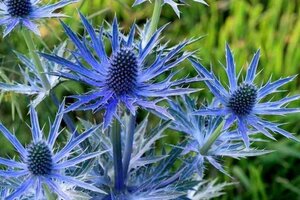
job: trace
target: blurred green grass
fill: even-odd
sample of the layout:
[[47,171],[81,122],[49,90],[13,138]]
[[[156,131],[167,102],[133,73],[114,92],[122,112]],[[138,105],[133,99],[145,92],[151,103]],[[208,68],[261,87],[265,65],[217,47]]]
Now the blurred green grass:
[[[240,70],[245,70],[255,51],[260,47],[262,53],[258,70],[262,70],[257,79],[257,84],[265,82],[272,76],[272,81],[277,78],[300,73],[300,0],[207,0],[209,7],[189,1],[190,6],[181,7],[182,14],[180,20],[167,5],[163,9],[160,25],[171,22],[164,33],[164,39],[172,44],[189,37],[205,36],[205,38],[196,43],[189,46],[190,50],[199,50],[197,54],[202,59],[202,63],[207,66],[212,65],[217,74],[224,80],[224,73],[220,63],[225,63],[224,49],[225,41],[229,43],[234,52],[236,64]],[[259,148],[276,149],[275,153],[257,158],[245,159],[238,161],[230,159],[225,159],[226,168],[235,178],[233,180],[217,172],[208,166],[207,177],[218,176],[219,180],[234,181],[239,183],[226,189],[227,194],[221,199],[247,199],[251,200],[280,199],[300,199],[300,174],[298,168],[300,164],[300,145],[281,137],[276,137],[279,141],[264,144]],[[99,26],[105,21],[111,22],[116,13],[120,23],[126,33],[135,19],[137,24],[142,25],[151,15],[153,5],[148,3],[135,8],[131,8],[132,0],[83,0],[75,6],[68,6],[64,10],[70,17],[63,20],[75,30],[82,34],[83,32],[76,9],[77,6],[81,12],[88,16],[95,26]],[[28,129],[25,122],[29,123],[27,112],[28,99],[20,95],[7,93],[0,95],[1,102],[0,107],[0,119],[10,130],[14,129],[17,135],[23,142],[28,143],[30,138]],[[16,31],[11,36],[0,40],[0,58],[1,80],[17,80],[21,78],[18,74],[13,72],[18,70],[18,63],[11,49],[27,53],[21,34]],[[51,49],[66,38],[58,21],[51,19],[41,25],[42,37],[43,42],[36,39],[39,49]],[[300,134],[300,116],[298,114],[280,118],[280,122],[289,123],[284,127],[291,132]],[[59,86],[56,90],[60,97],[70,93],[84,91],[86,87],[70,82],[63,86]],[[47,98],[39,107],[39,111],[50,113],[42,116],[41,122],[47,122],[48,118],[53,118],[56,109]],[[279,94],[277,98],[290,94],[299,93],[300,78],[297,78],[294,82],[285,87],[286,92]],[[2,146],[0,154],[14,156],[13,148],[7,144],[4,138],[0,135],[0,146]],[[180,136],[169,134],[163,142],[175,143]],[[184,74],[196,74],[188,62],[180,67],[185,67]],[[212,98],[207,90],[203,90],[200,94],[200,98]],[[19,107],[11,106],[11,102],[19,103]],[[81,117],[86,117],[85,113],[77,113]],[[290,106],[300,106],[299,101]],[[203,83],[194,86],[204,87]]]

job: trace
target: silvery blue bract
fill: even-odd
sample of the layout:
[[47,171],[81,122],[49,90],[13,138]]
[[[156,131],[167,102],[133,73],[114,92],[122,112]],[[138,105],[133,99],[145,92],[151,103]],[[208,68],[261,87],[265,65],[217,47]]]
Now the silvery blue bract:
[[[22,75],[24,79],[24,83],[10,83],[0,82],[0,91],[5,92],[12,92],[29,96],[34,96],[34,100],[30,104],[35,107],[41,102],[50,94],[51,90],[57,86],[59,82],[59,77],[50,74],[59,71],[64,71],[60,65],[54,64],[46,59],[40,57],[43,68],[47,79],[50,86],[50,88],[46,87],[42,82],[41,73],[38,72],[36,67],[31,59],[20,53],[15,52],[17,56],[24,66],[20,66],[21,75]],[[64,56],[65,54],[66,43],[64,43],[57,48],[52,52],[60,56]]]
[[[179,18],[180,16],[180,12],[178,6],[187,4],[186,1],[187,0],[179,0],[177,3],[176,0],[163,0],[163,4],[167,4],[171,6],[174,11],[177,15]],[[149,0],[136,0],[133,5],[134,6],[141,4]],[[209,5],[203,0],[193,0],[193,1],[207,5]],[[150,0],[148,1],[152,2]]]

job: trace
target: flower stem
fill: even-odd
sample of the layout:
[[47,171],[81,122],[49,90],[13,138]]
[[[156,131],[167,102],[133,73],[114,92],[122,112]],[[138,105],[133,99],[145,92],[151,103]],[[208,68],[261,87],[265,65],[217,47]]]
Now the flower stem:
[[25,41],[36,68],[39,73],[40,77],[42,81],[43,86],[47,89],[45,90],[49,90],[51,87],[47,77],[46,77],[43,66],[38,55],[35,51],[35,47],[31,34],[26,28],[22,29],[22,33]]
[[162,7],[162,0],[155,0],[154,8],[150,23],[149,29],[146,36],[146,41],[147,43],[150,39],[152,35],[157,29],[161,13]]
[[125,150],[123,160],[124,167],[123,165],[124,180],[128,179],[127,178],[128,171],[130,163],[131,156],[133,147],[134,135],[135,130],[136,116],[132,114],[131,113],[128,122],[126,134],[125,146]]
[[115,183],[114,181],[116,193],[117,192],[122,192],[124,188],[124,181],[123,170],[122,155],[121,134],[121,130],[120,125],[116,119],[115,119],[110,130],[110,135],[113,149],[114,169],[114,175]]
[[221,135],[224,124],[224,120],[223,122],[218,125],[218,126],[208,139],[207,141],[200,150],[201,155],[206,155],[213,143],[217,140],[220,135]]

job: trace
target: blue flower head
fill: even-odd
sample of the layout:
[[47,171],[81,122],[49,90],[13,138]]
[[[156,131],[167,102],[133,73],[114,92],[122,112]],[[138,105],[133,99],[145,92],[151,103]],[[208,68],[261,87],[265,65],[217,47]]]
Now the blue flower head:
[[[217,128],[220,126],[222,127],[224,120],[222,116],[208,116],[194,115],[194,111],[198,109],[197,101],[186,95],[182,97],[182,102],[169,101],[170,106],[169,111],[174,118],[171,128],[187,135],[187,145],[185,146],[182,154],[185,155],[192,152],[193,158],[189,161],[191,165],[201,177],[203,177],[206,161],[220,171],[228,175],[222,165],[219,161],[224,157],[241,158],[251,156],[257,156],[271,152],[270,151],[245,148],[241,139],[236,131],[227,132]],[[216,131],[223,131],[220,135],[209,148],[204,150],[204,147],[214,133]],[[214,107],[215,101],[207,107]]]
[[[180,16],[180,12],[178,6],[187,4],[186,1],[187,0],[177,0],[179,1],[173,0],[163,0],[163,4],[167,4],[171,6],[174,11],[177,15],[179,18]],[[141,4],[147,1],[148,0],[136,0],[133,5],[134,6]],[[203,0],[193,0],[193,1],[207,5],[209,5]]]
[[71,198],[61,189],[60,184],[62,183],[98,192],[103,192],[92,185],[65,174],[64,170],[75,166],[80,163],[99,155],[99,153],[80,154],[79,156],[73,156],[69,159],[70,155],[74,154],[74,150],[78,145],[92,134],[98,127],[93,127],[87,130],[78,136],[73,135],[67,143],[67,144],[55,152],[54,147],[55,142],[61,131],[59,129],[63,115],[64,104],[62,104],[50,129],[48,139],[44,138],[39,125],[37,114],[32,106],[30,110],[31,130],[33,139],[31,143],[25,148],[12,133],[7,130],[1,123],[0,126],[0,130],[6,139],[10,141],[20,155],[20,160],[18,161],[12,159],[0,158],[0,164],[7,166],[7,170],[0,170],[0,176],[8,180],[17,178],[20,180],[20,185],[12,190],[5,200],[13,200],[29,193],[34,190],[35,199],[39,199],[43,197],[43,189],[42,185],[46,185],[60,197],[67,200]]
[[40,34],[36,24],[33,23],[34,20],[45,18],[60,17],[64,17],[65,15],[58,13],[53,13],[54,11],[63,7],[69,4],[77,2],[79,0],[62,0],[57,3],[49,5],[43,6],[39,6],[40,0],[5,0],[2,2],[0,2],[0,25],[5,25],[6,29],[4,31],[4,37],[10,33],[17,25],[21,25],[26,27],[30,30],[39,35]]
[[[73,56],[76,62],[71,61],[54,55],[40,54],[44,57],[69,69],[70,73],[57,72],[57,75],[74,80],[79,81],[91,86],[92,90],[88,94],[72,96],[78,100],[67,108],[66,111],[70,111],[78,109],[95,111],[105,108],[106,112],[104,118],[104,129],[109,125],[113,117],[118,115],[116,111],[119,104],[125,105],[134,116],[137,106],[148,109],[153,110],[166,116],[171,117],[164,108],[155,104],[161,100],[170,96],[194,92],[194,89],[182,88],[175,87],[195,80],[199,78],[183,79],[172,81],[173,76],[178,72],[171,72],[167,78],[160,81],[155,81],[156,77],[173,68],[183,61],[192,54],[187,52],[181,53],[182,49],[191,41],[185,41],[167,51],[163,48],[155,49],[158,46],[159,36],[164,27],[157,30],[146,44],[142,46],[143,38],[137,44],[134,40],[135,32],[135,23],[132,27],[128,36],[122,35],[119,31],[117,20],[115,19],[112,26],[112,34],[107,34],[111,43],[112,53],[108,56],[104,47],[102,26],[98,35],[91,25],[82,14],[81,19],[89,36],[81,39],[66,25],[62,23],[66,33],[72,41],[76,47]],[[152,61],[146,60],[149,54],[157,57]],[[90,67],[84,66],[86,62]],[[147,100],[152,97],[152,101]]]
[[190,59],[193,65],[199,74],[210,80],[204,81],[219,103],[216,107],[201,109],[195,112],[195,114],[204,115],[209,115],[226,116],[224,129],[230,128],[236,121],[238,132],[242,137],[246,146],[249,147],[250,144],[248,134],[250,128],[260,132],[272,139],[275,139],[269,131],[278,133],[284,136],[298,141],[297,138],[288,132],[280,128],[280,124],[267,121],[259,116],[262,115],[282,115],[299,112],[299,108],[286,108],[287,104],[300,98],[300,95],[286,97],[276,101],[261,102],[267,96],[274,93],[279,92],[278,88],[292,81],[296,77],[294,76],[280,79],[271,83],[270,79],[265,85],[259,86],[254,82],[260,55],[260,50],[255,54],[248,68],[245,79],[239,84],[238,81],[239,76],[236,76],[236,70],[233,55],[228,45],[226,45],[226,73],[228,77],[229,83],[228,89],[222,85],[220,81],[216,77],[213,72],[209,71],[194,59]]

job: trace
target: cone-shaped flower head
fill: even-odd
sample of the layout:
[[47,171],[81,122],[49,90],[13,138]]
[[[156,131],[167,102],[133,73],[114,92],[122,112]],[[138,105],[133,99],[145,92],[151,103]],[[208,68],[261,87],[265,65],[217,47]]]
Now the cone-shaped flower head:
[[236,76],[236,69],[232,53],[228,45],[226,45],[226,73],[228,77],[229,83],[228,89],[222,85],[220,81],[216,77],[213,72],[210,72],[198,62],[196,60],[190,59],[193,65],[199,74],[210,80],[205,81],[205,82],[220,104],[213,108],[200,109],[196,114],[203,115],[209,115],[226,116],[226,121],[224,126],[225,130],[237,121],[237,129],[244,141],[244,142],[248,148],[250,144],[248,134],[250,128],[260,132],[272,139],[275,139],[270,132],[275,132],[292,139],[297,140],[297,138],[283,129],[279,128],[280,124],[269,122],[261,118],[260,115],[282,115],[299,112],[299,108],[286,108],[287,104],[300,98],[300,95],[292,96],[288,96],[279,100],[275,101],[262,102],[265,97],[276,92],[280,92],[278,88],[292,81],[296,77],[294,76],[280,79],[271,83],[270,79],[265,85],[257,86],[254,81],[256,74],[260,54],[260,50],[255,54],[248,68],[245,79],[239,84],[238,81],[239,76]]
[[[174,11],[177,15],[179,18],[180,16],[180,11],[178,7],[179,6],[187,4],[186,1],[187,0],[162,0],[163,4],[167,4],[171,6]],[[133,5],[134,6],[141,4],[149,0],[136,0]],[[193,1],[207,5],[207,3],[203,0],[193,0]]]
[[[72,53],[76,62],[72,62],[61,57],[45,54],[40,54],[48,59],[69,69],[71,73],[58,72],[56,75],[82,82],[92,87],[92,89],[88,94],[71,96],[79,100],[67,108],[66,111],[77,110],[77,109],[99,111],[97,110],[105,108],[106,112],[104,119],[104,129],[108,126],[116,112],[118,105],[121,103],[129,109],[131,113],[135,115],[136,107],[140,107],[153,110],[166,116],[171,117],[164,108],[155,104],[168,96],[178,95],[193,92],[196,90],[185,88],[177,88],[176,86],[198,80],[198,78],[185,79],[172,81],[173,76],[178,72],[172,72],[166,79],[159,81],[154,80],[163,73],[173,68],[183,61],[193,53],[183,52],[181,51],[190,41],[183,42],[167,51],[162,47],[156,48],[158,45],[159,36],[164,28],[164,26],[155,32],[148,42],[143,45],[143,33],[140,41],[136,43],[134,40],[135,32],[135,23],[132,27],[128,36],[126,37],[119,32],[117,20],[115,19],[112,26],[112,33],[107,33],[109,39],[111,43],[112,52],[110,56],[107,55],[104,46],[103,28],[101,27],[98,35],[85,17],[81,15],[81,18],[89,37],[80,39],[69,27],[62,23],[66,33],[75,45],[77,49]],[[149,55],[157,57],[152,61],[146,60]]]
[[66,193],[61,188],[59,184],[62,183],[98,192],[103,192],[92,185],[76,179],[77,178],[65,175],[64,170],[75,166],[80,163],[99,155],[99,153],[80,154],[69,159],[70,155],[74,153],[74,149],[83,141],[91,135],[98,127],[93,127],[87,130],[78,136],[72,135],[72,136],[65,146],[62,147],[59,151],[55,152],[54,147],[55,142],[60,133],[59,129],[63,115],[64,104],[62,104],[50,129],[49,135],[46,140],[43,136],[39,124],[37,114],[32,106],[30,110],[31,129],[33,140],[27,147],[24,147],[13,134],[6,129],[1,123],[0,126],[0,130],[6,139],[8,139],[21,156],[19,161],[2,158],[0,156],[0,164],[6,166],[8,170],[0,170],[0,176],[6,178],[7,180],[17,178],[20,180],[20,185],[9,194],[5,199],[8,200],[13,200],[29,193],[34,189],[36,199],[39,199],[43,197],[43,189],[42,185],[45,184],[56,194],[61,198],[66,199],[70,199]]
[[35,33],[39,35],[39,31],[36,24],[32,22],[43,18],[64,17],[65,15],[57,13],[53,13],[54,11],[63,7],[69,4],[77,2],[79,0],[62,0],[54,4],[42,6],[39,5],[42,0],[5,0],[2,2],[0,2],[0,25],[6,26],[6,29],[4,31],[4,37],[10,33],[17,25],[21,25],[26,27]]

